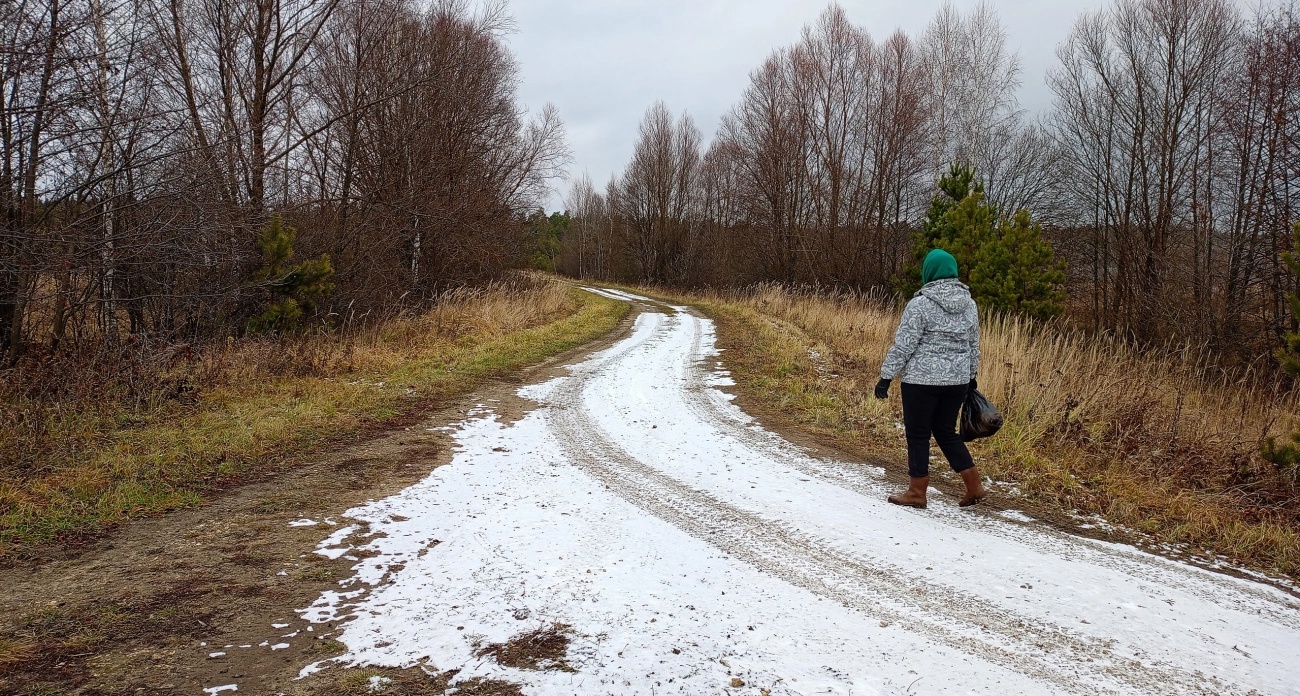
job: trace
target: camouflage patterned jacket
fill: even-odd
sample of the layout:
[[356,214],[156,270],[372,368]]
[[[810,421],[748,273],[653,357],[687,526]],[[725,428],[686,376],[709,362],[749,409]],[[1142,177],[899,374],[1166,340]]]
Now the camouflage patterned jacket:
[[978,312],[967,287],[955,279],[943,279],[926,284],[907,304],[893,343],[881,368],[881,379],[893,379],[901,373],[903,382],[920,385],[951,385],[966,384],[977,375],[980,360]]

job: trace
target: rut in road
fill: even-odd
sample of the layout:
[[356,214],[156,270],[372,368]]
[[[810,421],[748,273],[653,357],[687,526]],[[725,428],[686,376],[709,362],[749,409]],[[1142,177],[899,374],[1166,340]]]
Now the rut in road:
[[[594,379],[611,369],[628,353],[644,347],[639,341],[582,368],[549,399],[569,406],[556,410],[549,420],[572,458],[589,474],[638,507],[770,574],[849,607],[926,635],[957,650],[976,653],[993,662],[1053,684],[1056,688],[1074,693],[1092,693],[1113,679],[1148,693],[1185,694],[1227,694],[1235,691],[1207,675],[1152,665],[1113,654],[1113,642],[1072,633],[1063,628],[1009,613],[1004,608],[972,598],[954,599],[951,589],[937,586],[896,567],[836,550],[770,519],[748,512],[686,485],[646,465],[605,436],[584,405],[583,393]],[[704,371],[699,368],[699,328],[697,322],[693,354],[687,355],[696,393],[702,393]],[[734,422],[696,400],[697,416],[706,416],[717,422]],[[663,321],[671,323],[696,321],[683,307]],[[656,341],[655,333],[643,340]]]

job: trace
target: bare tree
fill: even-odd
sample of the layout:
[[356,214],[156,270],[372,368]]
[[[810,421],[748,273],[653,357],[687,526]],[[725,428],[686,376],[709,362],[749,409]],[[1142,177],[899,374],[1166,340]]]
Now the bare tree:
[[1096,212],[1098,286],[1108,306],[1104,311],[1095,300],[1096,314],[1104,312],[1108,322],[1121,322],[1147,338],[1157,334],[1174,311],[1163,291],[1177,265],[1170,263],[1181,241],[1193,227],[1194,177],[1206,175],[1208,136],[1217,118],[1217,97],[1236,38],[1236,20],[1230,6],[1218,0],[1187,2],[1183,0],[1119,0],[1111,9],[1082,17],[1059,54],[1063,65],[1048,76],[1057,97],[1057,126],[1075,186],[1082,189]]
[[122,0],[24,0],[0,5],[0,348],[10,361],[39,340],[56,351],[67,345],[114,347],[122,333],[198,339],[240,331],[258,303],[259,234],[271,214],[282,216],[300,231],[294,246],[303,254],[329,254],[339,262],[337,301],[373,309],[404,295],[412,300],[436,297],[439,287],[485,280],[522,261],[527,237],[523,216],[542,201],[568,161],[563,125],[552,107],[531,118],[516,105],[518,67],[503,42],[511,23],[502,1],[475,7],[463,0],[441,0],[429,6],[403,0]]
[[619,181],[616,195],[610,203],[625,225],[629,251],[639,280],[648,283],[679,281],[687,277],[693,262],[698,220],[695,189],[699,173],[701,136],[692,119],[684,114],[674,123],[673,116],[661,101],[648,110],[642,123],[632,159]]
[[735,152],[740,172],[738,197],[746,220],[751,226],[750,236],[752,255],[762,277],[794,282],[799,278],[805,255],[804,224],[807,212],[807,173],[804,145],[809,126],[794,100],[788,52],[781,51],[768,58],[758,70],[751,74],[751,82],[732,114],[723,120],[719,137],[722,146]]
[[[933,92],[931,108],[934,120],[931,163],[933,177],[936,182],[952,161],[968,162],[982,177],[990,177],[1002,165],[998,146],[1019,131],[1023,114],[1014,95],[1020,84],[1020,64],[1018,56],[1008,51],[1006,32],[991,4],[982,1],[965,17],[950,4],[944,4],[925,31],[921,39]],[[990,185],[987,192],[995,199],[1001,194]]]
[[[1289,286],[1281,257],[1288,244],[1287,231],[1300,214],[1300,192],[1294,182],[1300,167],[1300,154],[1295,147],[1300,139],[1300,76],[1300,21],[1294,6],[1260,10],[1246,32],[1239,61],[1228,70],[1231,77],[1222,93],[1221,127],[1211,134],[1208,154],[1213,170],[1200,178],[1195,196],[1207,206],[1198,208],[1197,233],[1197,276],[1215,280],[1223,300],[1211,303],[1221,317],[1214,328],[1223,345],[1233,345],[1242,341],[1248,322],[1275,341],[1295,327],[1288,321],[1285,295],[1295,289]],[[1215,285],[1197,284],[1197,296],[1213,297]]]
[[596,190],[588,175],[584,174],[574,181],[565,200],[566,207],[573,221],[571,231],[560,262],[560,271],[581,279],[613,279],[611,258],[614,251],[614,241],[608,233],[610,211],[605,197]]
[[751,259],[758,277],[850,287],[888,286],[911,228],[929,190],[927,151],[931,122],[930,73],[916,44],[899,32],[877,45],[866,32],[850,24],[843,10],[833,4],[790,50],[776,52],[751,77],[751,83],[735,110],[724,120],[715,149],[729,154],[736,193],[731,196],[743,214],[739,225],[750,245],[739,244],[736,259]]

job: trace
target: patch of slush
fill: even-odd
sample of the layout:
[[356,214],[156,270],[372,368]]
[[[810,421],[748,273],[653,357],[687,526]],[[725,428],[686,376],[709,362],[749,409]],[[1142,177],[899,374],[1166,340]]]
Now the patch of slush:
[[227,691],[234,692],[238,691],[238,684],[230,684],[221,686],[209,687],[203,689],[204,693],[213,696]]
[[615,289],[609,288],[603,288],[583,287],[582,289],[592,293],[612,299],[624,301],[639,302],[653,302],[649,298]]
[[[1226,683],[1225,693],[1300,693],[1293,655],[1300,644],[1300,602],[1272,588],[1203,571],[1119,545],[1065,538],[958,509],[938,494],[927,512],[887,505],[875,469],[817,460],[751,421],[712,383],[713,329],[709,321],[675,312],[640,314],[632,336],[571,369],[573,374],[519,390],[543,406],[508,425],[486,410],[458,426],[454,459],[411,488],[346,513],[369,530],[369,541],[353,549],[346,544],[355,527],[336,530],[316,551],[334,558],[356,552],[355,576],[301,612],[311,622],[345,620],[337,637],[348,649],[334,664],[461,670],[456,679],[497,678],[521,684],[528,694],[720,694],[734,677],[773,694],[1056,693],[1061,691],[1021,670],[862,609],[852,609],[769,575],[629,503],[578,467],[551,422],[564,409],[584,408],[592,428],[646,467],[829,552],[848,554],[894,578],[896,594],[880,602],[907,605],[920,590],[941,601],[915,605],[918,616],[970,639],[1016,644],[1015,626],[1045,626],[1077,643],[1110,645],[1097,659],[1114,662],[1116,670],[1161,669],[1191,683]],[[573,627],[568,662],[577,672],[521,672],[475,656],[480,647],[557,623]],[[1088,673],[1069,691],[1132,693],[1147,691],[1065,653],[1053,669]],[[943,604],[988,606],[1007,633],[996,636],[934,608]],[[569,380],[584,379],[579,403],[551,403]],[[1154,680],[1151,693],[1177,693],[1176,686]],[[810,473],[848,470],[846,482]],[[327,666],[318,662],[302,670],[304,676]]]
[[610,289],[585,287],[581,289],[597,295],[611,299],[623,301],[629,300],[629,298],[622,292]]

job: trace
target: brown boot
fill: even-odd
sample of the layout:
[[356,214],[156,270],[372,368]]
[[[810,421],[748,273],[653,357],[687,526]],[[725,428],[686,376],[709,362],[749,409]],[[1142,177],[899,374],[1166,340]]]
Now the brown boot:
[[928,476],[919,478],[914,477],[910,479],[910,486],[906,492],[888,497],[888,502],[899,505],[914,507],[923,509],[927,507],[927,493],[929,478]]
[[981,477],[976,467],[972,467],[961,472],[960,475],[966,487],[966,492],[959,502],[959,506],[964,507],[974,505],[984,500],[987,496],[987,492],[982,483]]

